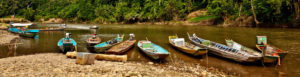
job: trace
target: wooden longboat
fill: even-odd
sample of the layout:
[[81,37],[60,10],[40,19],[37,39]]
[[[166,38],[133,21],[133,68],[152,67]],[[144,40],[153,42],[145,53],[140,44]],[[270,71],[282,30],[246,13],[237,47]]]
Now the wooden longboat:
[[227,45],[228,46],[232,48],[240,50],[245,51],[254,55],[262,56],[262,54],[258,51],[252,49],[244,46],[232,40],[225,39],[227,40],[225,40]]
[[100,53],[105,53],[105,51],[114,46],[122,42],[124,37],[124,35],[121,35],[121,37],[118,33],[118,36],[115,38],[105,42],[98,44],[94,46],[95,50],[95,52]]
[[121,55],[125,53],[127,51],[133,47],[136,41],[137,40],[128,40],[121,42],[121,43],[116,45],[109,49],[110,50],[105,51],[106,54],[112,54]]
[[38,29],[41,31],[64,31],[66,29],[64,28],[49,28],[45,29]]
[[151,58],[155,60],[161,60],[166,58],[169,54],[169,52],[163,48],[155,44],[150,41],[144,40],[140,40],[142,41],[138,41],[138,45],[139,49],[141,49],[143,53],[144,53]]
[[264,57],[264,59],[263,59],[265,63],[272,63],[278,61],[278,64],[280,64],[280,59],[283,59],[287,54],[288,53],[280,49],[273,46],[267,44],[267,37],[265,36],[257,36],[257,43],[256,48],[263,53]]
[[202,48],[191,43],[186,42],[185,43],[184,38],[179,38],[176,36],[169,36],[169,42],[171,45],[172,46],[181,51],[185,53],[187,53],[194,56],[198,56],[205,55],[208,51],[208,49],[206,48]]
[[261,56],[252,54],[248,52],[232,48],[225,45],[209,41],[210,40],[207,40],[197,37],[194,33],[193,36],[190,36],[188,33],[188,36],[191,42],[201,47],[207,48],[211,51],[208,52],[225,58],[226,58],[239,62],[255,62],[261,59],[263,57]]
[[94,46],[100,43],[101,43],[101,39],[98,37],[91,37],[86,40],[87,45],[87,49],[92,52],[96,52],[93,50],[95,50]]

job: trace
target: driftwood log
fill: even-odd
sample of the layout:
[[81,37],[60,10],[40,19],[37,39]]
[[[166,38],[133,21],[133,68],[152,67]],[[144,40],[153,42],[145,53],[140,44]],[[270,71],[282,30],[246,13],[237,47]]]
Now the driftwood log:
[[[127,61],[127,55],[115,55],[101,54],[94,54],[95,58],[95,59],[100,60],[114,61],[118,61],[125,62]],[[76,58],[77,57],[77,53],[79,52],[67,52],[66,55],[68,58]]]

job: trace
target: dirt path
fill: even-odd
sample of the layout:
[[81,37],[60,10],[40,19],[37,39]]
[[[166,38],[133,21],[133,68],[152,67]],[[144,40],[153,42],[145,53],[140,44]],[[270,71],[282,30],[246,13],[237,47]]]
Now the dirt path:
[[45,77],[43,76],[51,77],[55,76],[56,77],[66,77],[64,76],[71,77],[77,76],[84,77],[114,77],[135,76],[140,77],[144,76],[155,77],[197,77],[201,76],[214,77],[223,77],[228,76],[221,72],[219,72],[213,71],[215,72],[206,71],[204,67],[200,66],[194,67],[186,66],[180,65],[182,66],[176,66],[164,65],[156,64],[151,62],[147,63],[140,63],[132,61],[127,62],[125,63],[121,62],[101,61],[95,61],[95,64],[91,65],[79,65],[75,64],[75,59],[72,59],[66,58],[66,56],[62,54],[58,53],[43,53],[41,54],[28,55],[24,56],[12,57],[4,58],[0,59],[0,76],[9,77],[13,76],[13,77],[17,76],[18,77],[30,77],[34,76]]

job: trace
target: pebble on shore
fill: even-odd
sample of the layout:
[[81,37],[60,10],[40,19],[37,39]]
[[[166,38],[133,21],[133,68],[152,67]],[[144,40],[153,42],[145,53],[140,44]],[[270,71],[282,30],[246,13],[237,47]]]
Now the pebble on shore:
[[58,53],[40,53],[42,54],[24,55],[25,56],[9,57],[0,59],[0,76],[9,77],[13,76],[22,77],[43,76],[51,77],[55,76],[62,77],[66,77],[64,76],[71,77],[77,76],[84,77],[118,77],[131,76],[142,77],[146,76],[153,77],[197,77],[201,76],[206,77],[223,77],[227,76],[227,75],[221,72],[211,72],[207,70],[203,67],[202,68],[198,66],[196,67],[185,66],[177,67],[179,66],[165,65],[158,65],[150,63],[137,62],[133,61],[125,62],[100,61],[95,61],[95,64],[91,65],[83,65],[75,64],[75,59],[70,59],[65,56],[65,55]]

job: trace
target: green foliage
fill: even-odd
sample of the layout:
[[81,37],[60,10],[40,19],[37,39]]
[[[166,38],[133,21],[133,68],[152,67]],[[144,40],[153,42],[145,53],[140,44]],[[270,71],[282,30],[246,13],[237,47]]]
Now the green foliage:
[[23,15],[24,17],[25,18],[29,20],[34,20],[34,18],[35,10],[34,10],[31,8],[26,8],[28,9],[23,9],[24,11]]
[[54,18],[62,18],[68,20],[74,20],[78,22],[90,21],[102,23],[107,22],[136,22],[159,21],[184,20],[185,18],[190,12],[201,9],[206,9],[208,17],[199,17],[189,20],[192,21],[198,21],[204,19],[209,18],[209,16],[223,16],[221,17],[226,18],[234,19],[241,15],[246,16],[252,16],[253,14],[251,8],[251,1],[253,1],[253,6],[255,9],[255,14],[257,15],[257,19],[261,22],[273,23],[278,22],[284,22],[293,21],[295,18],[297,13],[294,8],[300,8],[299,6],[295,6],[298,1],[292,0],[1,0],[0,3],[0,17],[8,17],[12,15],[20,16],[33,21],[36,20]]

